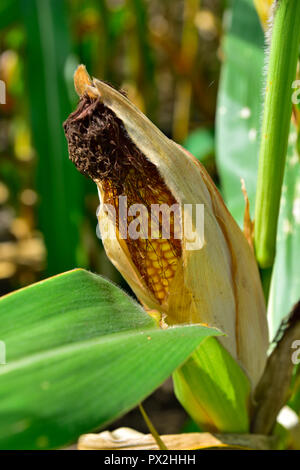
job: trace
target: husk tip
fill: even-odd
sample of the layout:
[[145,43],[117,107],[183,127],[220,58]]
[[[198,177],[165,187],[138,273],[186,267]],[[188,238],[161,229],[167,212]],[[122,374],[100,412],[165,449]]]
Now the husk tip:
[[81,64],[80,64],[75,71],[74,76],[74,86],[77,93],[80,98],[85,94],[88,94],[91,98],[95,98],[99,96],[99,92],[93,86],[93,82],[90,77],[90,76],[87,71],[85,65]]

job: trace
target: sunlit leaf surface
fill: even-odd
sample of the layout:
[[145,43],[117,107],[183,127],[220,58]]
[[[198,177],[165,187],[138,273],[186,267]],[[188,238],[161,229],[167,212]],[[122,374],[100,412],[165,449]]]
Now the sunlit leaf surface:
[[82,270],[75,270],[52,278],[2,298],[0,302],[0,337],[6,346],[6,365],[0,365],[0,449],[26,449],[59,447],[74,440],[81,434],[100,427],[124,413],[141,401],[166,379],[176,368],[183,363],[204,338],[219,332],[202,326],[184,326],[161,330],[139,305],[118,288],[105,279]]

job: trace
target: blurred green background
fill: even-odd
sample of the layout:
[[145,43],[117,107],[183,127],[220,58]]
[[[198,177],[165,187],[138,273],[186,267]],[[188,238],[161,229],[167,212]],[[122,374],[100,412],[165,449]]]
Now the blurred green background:
[[122,284],[120,277],[106,257],[100,241],[96,235],[96,212],[98,201],[95,185],[77,172],[69,160],[62,124],[77,103],[72,81],[75,68],[80,63],[85,63],[90,74],[125,90],[132,101],[169,136],[183,144],[204,162],[213,177],[217,178],[214,160],[214,125],[220,65],[222,58],[220,43],[222,36],[222,19],[225,2],[217,0],[11,0],[1,0],[0,13],[0,79],[6,83],[6,104],[0,104],[0,295],[43,278],[79,266],[88,268]]

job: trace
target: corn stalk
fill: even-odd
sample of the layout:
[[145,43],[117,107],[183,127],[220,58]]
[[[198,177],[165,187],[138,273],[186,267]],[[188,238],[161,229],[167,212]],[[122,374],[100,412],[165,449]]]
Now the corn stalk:
[[292,109],[292,84],[296,74],[300,40],[300,2],[296,0],[280,0],[275,6],[274,21],[271,38],[268,69],[266,83],[263,121],[261,135],[255,214],[255,246],[256,256],[260,267],[264,270],[263,278],[266,272],[268,279],[275,259],[277,225],[279,212],[281,192],[285,165]]

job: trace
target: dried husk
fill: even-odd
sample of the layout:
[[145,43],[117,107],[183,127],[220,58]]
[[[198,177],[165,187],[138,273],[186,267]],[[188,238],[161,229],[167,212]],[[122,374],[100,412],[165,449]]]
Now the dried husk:
[[[246,449],[269,450],[275,447],[276,443],[275,439],[263,435],[239,434],[226,434],[196,433],[189,433],[187,434],[165,435],[161,437],[168,450],[186,450],[221,449]],[[105,431],[98,434],[87,434],[80,437],[77,446],[78,450],[158,450],[157,444],[151,434],[144,434],[129,428],[120,428],[113,431]]]

